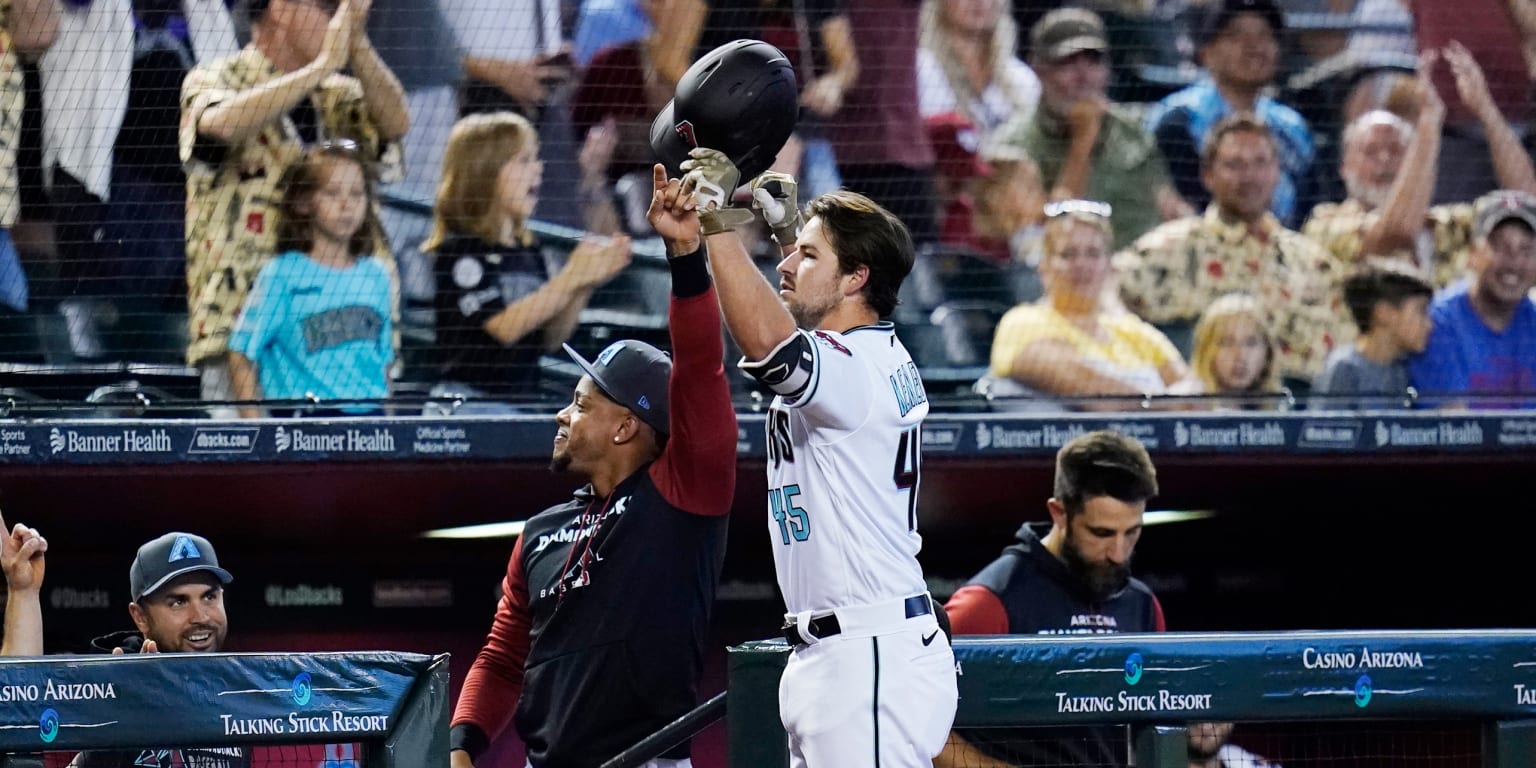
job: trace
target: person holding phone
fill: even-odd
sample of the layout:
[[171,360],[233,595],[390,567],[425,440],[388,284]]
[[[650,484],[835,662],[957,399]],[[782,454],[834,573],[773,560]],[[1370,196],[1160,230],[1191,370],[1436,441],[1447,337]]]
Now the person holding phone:
[[466,78],[459,95],[460,116],[478,113],[511,110],[533,119],[556,91],[573,77],[573,66],[569,43],[561,36],[560,3],[547,0],[508,0],[502,3],[487,3],[482,0],[443,0],[442,8],[457,36],[464,55],[462,61]]

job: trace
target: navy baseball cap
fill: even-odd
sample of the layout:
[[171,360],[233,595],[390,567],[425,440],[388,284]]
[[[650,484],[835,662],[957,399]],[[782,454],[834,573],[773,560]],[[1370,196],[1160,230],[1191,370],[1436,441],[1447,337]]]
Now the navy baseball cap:
[[672,362],[668,354],[647,343],[636,340],[621,340],[611,344],[601,352],[593,362],[589,362],[567,343],[563,345],[566,352],[593,380],[594,384],[609,398],[630,410],[642,421],[661,434],[669,434],[668,391]]
[[1283,12],[1273,0],[1216,0],[1207,5],[1198,32],[1198,45],[1203,48],[1221,34],[1232,19],[1241,13],[1255,13],[1266,19],[1277,39],[1285,29],[1285,17]]
[[214,548],[206,538],[191,533],[173,532],[159,537],[141,546],[130,568],[130,586],[132,601],[137,603],[146,595],[154,592],[176,577],[196,571],[208,571],[217,576],[223,585],[233,581],[232,575],[220,566]]

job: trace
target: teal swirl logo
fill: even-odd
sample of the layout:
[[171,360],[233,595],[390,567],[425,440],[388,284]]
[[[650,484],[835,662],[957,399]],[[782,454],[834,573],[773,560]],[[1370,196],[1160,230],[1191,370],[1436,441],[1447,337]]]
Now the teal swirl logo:
[[1143,675],[1143,656],[1137,652],[1132,652],[1126,659],[1124,666],[1124,679],[1128,685],[1136,685],[1141,679]]
[[292,700],[299,706],[304,706],[308,704],[312,697],[312,688],[311,675],[307,672],[301,672],[294,679],[291,686]]
[[1371,679],[1368,675],[1361,675],[1356,682],[1354,688],[1354,702],[1358,708],[1365,708],[1371,701],[1373,694],[1373,685]]
[[52,708],[47,708],[42,712],[39,722],[39,733],[41,740],[45,743],[52,743],[58,737],[60,725],[58,713]]

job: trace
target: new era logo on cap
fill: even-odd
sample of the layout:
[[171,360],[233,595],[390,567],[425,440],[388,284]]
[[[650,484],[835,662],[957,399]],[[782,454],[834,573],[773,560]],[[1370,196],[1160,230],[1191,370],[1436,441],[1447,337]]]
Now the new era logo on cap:
[[567,343],[563,348],[591,379],[596,388],[613,401],[627,408],[645,423],[661,434],[670,432],[668,401],[668,391],[672,362],[666,353],[648,344],[635,340],[622,340],[609,345],[590,363]]

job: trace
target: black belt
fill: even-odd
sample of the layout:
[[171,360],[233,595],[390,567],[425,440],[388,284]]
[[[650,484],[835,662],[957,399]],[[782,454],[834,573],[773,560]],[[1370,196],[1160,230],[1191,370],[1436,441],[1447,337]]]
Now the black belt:
[[[810,618],[807,627],[811,635],[818,639],[829,638],[842,632],[842,628],[835,614],[830,613],[824,616]],[[933,614],[931,598],[925,594],[907,598],[904,602],[905,615],[907,619]],[[810,643],[803,635],[792,617],[786,621],[782,629],[785,640],[791,645],[806,645]]]

